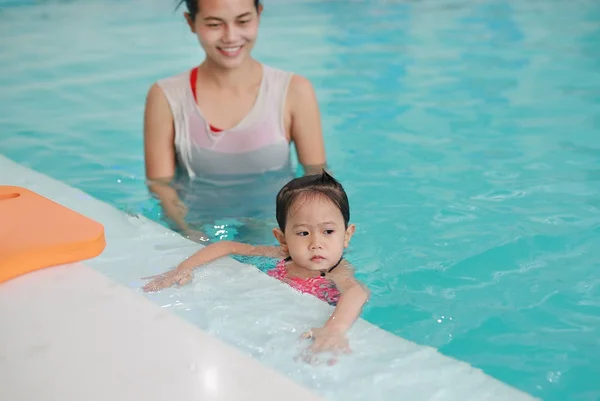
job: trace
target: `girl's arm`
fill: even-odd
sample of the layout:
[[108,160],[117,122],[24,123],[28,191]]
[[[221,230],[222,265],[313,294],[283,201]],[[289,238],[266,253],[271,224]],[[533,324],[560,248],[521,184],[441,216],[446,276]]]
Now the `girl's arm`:
[[331,275],[332,280],[341,293],[341,296],[332,314],[323,326],[325,330],[341,334],[343,334],[350,328],[360,315],[363,307],[370,295],[368,289],[354,278],[352,267],[346,261],[342,261],[342,264],[338,267],[338,271]]
[[[322,327],[314,328],[302,336],[309,338],[314,341],[310,348],[311,351],[315,353],[326,351],[331,351],[336,352],[340,350],[350,353],[350,347],[345,334],[360,315],[363,306],[369,298],[369,292],[367,288],[355,280],[351,265],[344,260],[330,277],[342,294],[332,314]],[[307,356],[306,362],[311,362],[311,357]]]
[[187,284],[193,277],[192,273],[195,268],[205,264],[229,255],[260,256],[276,258],[284,257],[280,247],[270,246],[257,246],[231,241],[221,241],[207,245],[182,262],[175,268],[165,273],[145,278],[153,278],[153,280],[146,284],[143,288],[144,291],[156,291],[176,284],[181,285]]
[[[314,341],[310,348],[311,351],[316,353],[326,351],[331,351],[335,352],[339,350],[350,352],[350,348],[345,334],[361,314],[362,308],[369,297],[369,291],[354,278],[351,266],[347,262],[343,261],[342,263],[330,277],[342,294],[332,314],[322,327],[313,329],[303,335],[305,338],[309,338]],[[309,363],[311,358],[308,358]]]

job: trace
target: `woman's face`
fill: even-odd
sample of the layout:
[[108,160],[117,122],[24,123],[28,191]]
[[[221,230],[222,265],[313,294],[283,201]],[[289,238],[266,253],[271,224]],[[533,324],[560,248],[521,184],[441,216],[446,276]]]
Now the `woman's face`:
[[258,35],[259,20],[262,9],[261,4],[258,11],[254,5],[254,0],[198,0],[199,9],[197,15],[193,17],[187,13],[185,15],[191,30],[196,34],[200,43],[210,60],[223,68],[235,68],[248,58]]

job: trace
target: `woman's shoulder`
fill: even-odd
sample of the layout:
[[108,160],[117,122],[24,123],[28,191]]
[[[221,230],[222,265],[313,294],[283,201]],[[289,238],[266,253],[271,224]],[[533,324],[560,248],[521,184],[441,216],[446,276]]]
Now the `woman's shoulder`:
[[191,71],[194,68],[190,68],[183,71],[177,72],[167,76],[159,78],[155,81],[155,85],[156,85],[164,89],[174,87],[184,87],[188,85]]
[[287,94],[287,98],[293,103],[301,103],[314,100],[316,96],[314,87],[310,79],[305,76],[294,71],[276,67],[262,63],[267,75],[270,76],[270,81],[275,81],[279,82]]
[[299,87],[302,91],[302,88],[308,87],[312,87],[311,81],[305,76],[300,74],[295,71],[290,70],[263,63],[262,62],[263,67],[268,74],[288,78],[290,86]]
[[271,73],[285,75],[290,75],[290,76],[295,74],[295,72],[290,70],[284,69],[280,67],[277,67],[273,65],[266,63],[260,63],[267,73]]
[[188,92],[190,89],[190,73],[192,69],[186,69],[188,70],[178,72],[168,76],[157,79],[151,85],[148,91],[148,99],[165,99],[172,106],[188,100]]

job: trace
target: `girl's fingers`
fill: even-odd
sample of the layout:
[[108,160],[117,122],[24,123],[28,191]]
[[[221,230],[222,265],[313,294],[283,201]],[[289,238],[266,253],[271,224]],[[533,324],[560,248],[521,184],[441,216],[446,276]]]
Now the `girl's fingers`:
[[151,279],[157,278],[163,276],[163,274],[158,274],[156,275],[144,277],[141,278],[142,280]]
[[192,277],[188,274],[187,274],[178,280],[178,284],[181,286],[186,284],[190,282]]

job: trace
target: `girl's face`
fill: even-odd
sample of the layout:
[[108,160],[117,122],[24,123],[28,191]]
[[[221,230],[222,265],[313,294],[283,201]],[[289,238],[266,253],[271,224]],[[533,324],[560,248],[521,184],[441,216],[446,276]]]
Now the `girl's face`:
[[254,0],[198,0],[199,4],[198,14],[194,18],[186,12],[185,16],[192,32],[196,34],[201,45],[205,51],[207,58],[223,68],[235,68],[248,58],[251,50],[257,38],[260,15],[262,4],[257,11],[254,5]]
[[328,269],[335,265],[341,258],[344,250],[348,246],[355,229],[354,225],[349,225],[347,230],[344,226],[344,219],[339,209],[328,199],[322,196],[305,199],[299,199],[290,208],[284,232],[276,228],[274,233],[284,251],[289,254],[296,265],[315,271]]

